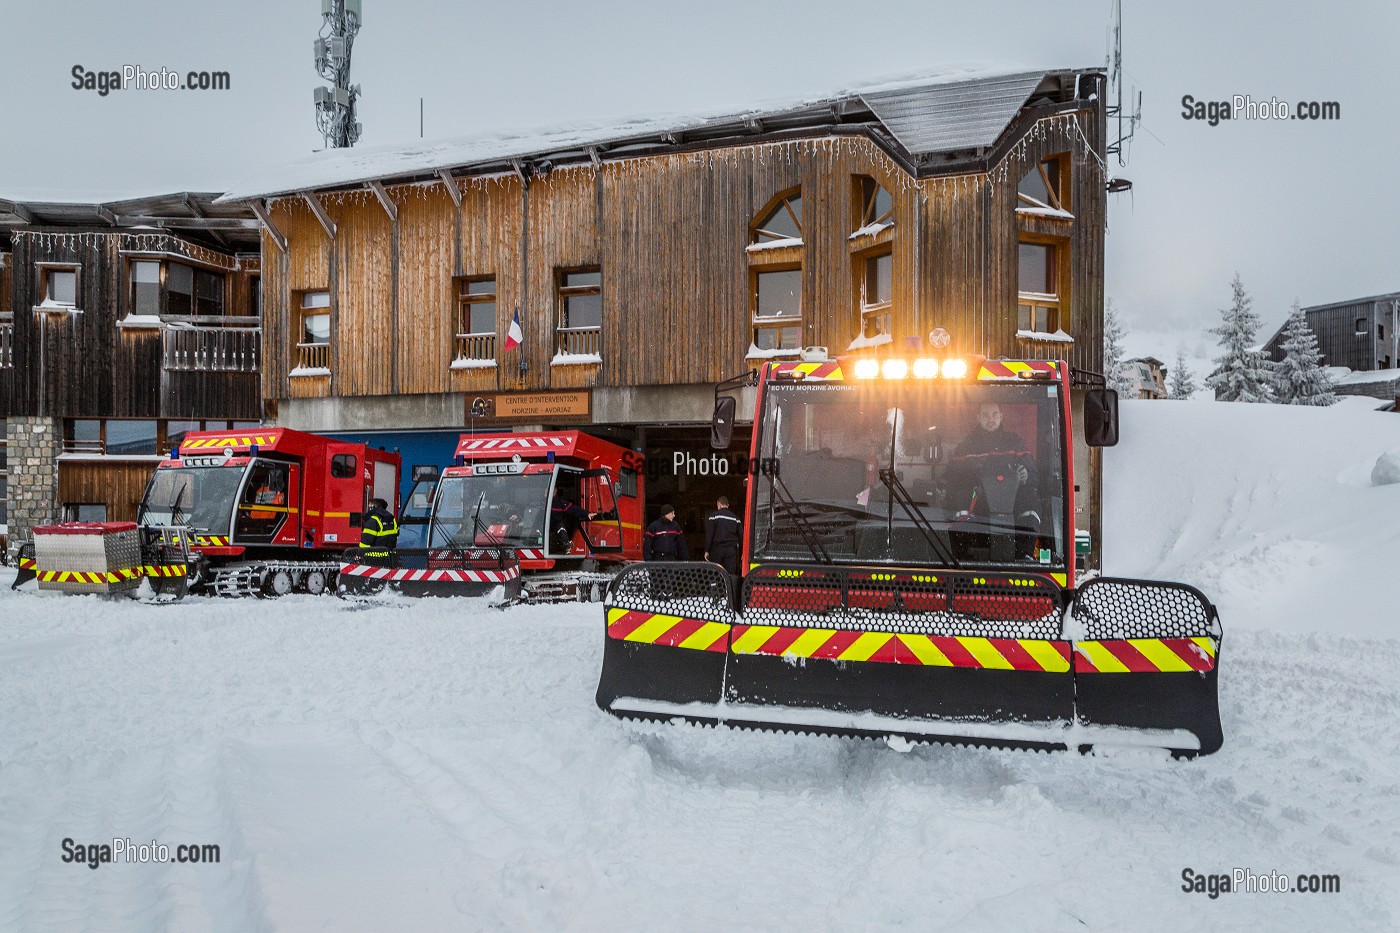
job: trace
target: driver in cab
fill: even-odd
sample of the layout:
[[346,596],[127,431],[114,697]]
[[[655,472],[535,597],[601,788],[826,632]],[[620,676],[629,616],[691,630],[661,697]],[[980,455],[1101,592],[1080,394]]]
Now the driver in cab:
[[[1035,462],[1022,436],[1003,427],[1001,407],[996,402],[984,402],[978,408],[977,423],[958,447],[951,463],[953,503],[957,520],[1014,513],[1017,528],[1034,534],[1039,532],[1040,518],[1037,512],[1039,478]],[[1014,490],[1014,501],[1006,494]]]

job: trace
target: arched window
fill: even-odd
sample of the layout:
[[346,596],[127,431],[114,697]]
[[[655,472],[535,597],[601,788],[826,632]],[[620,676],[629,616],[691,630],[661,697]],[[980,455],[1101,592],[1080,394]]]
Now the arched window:
[[859,229],[864,230],[893,224],[893,200],[888,190],[870,176],[858,176],[860,205],[860,218]]
[[747,248],[750,282],[750,307],[753,330],[749,358],[763,358],[797,355],[804,340],[802,305],[803,251],[802,200],[800,187],[776,194],[750,224],[750,242]]
[[1043,159],[1033,166],[1019,182],[1017,192],[1017,209],[1038,212],[1068,212],[1067,160],[1062,154]]
[[[775,205],[751,228],[751,243],[759,245],[800,245],[802,238],[802,201],[800,188],[783,194]],[[797,241],[797,244],[789,244],[783,241]]]

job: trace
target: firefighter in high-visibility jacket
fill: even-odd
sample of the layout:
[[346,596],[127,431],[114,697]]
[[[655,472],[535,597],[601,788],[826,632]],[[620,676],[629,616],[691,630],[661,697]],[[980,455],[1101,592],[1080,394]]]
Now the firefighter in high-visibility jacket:
[[359,546],[362,562],[370,564],[389,564],[397,544],[399,529],[395,516],[388,509],[387,502],[379,498],[371,499],[371,506],[364,518]]

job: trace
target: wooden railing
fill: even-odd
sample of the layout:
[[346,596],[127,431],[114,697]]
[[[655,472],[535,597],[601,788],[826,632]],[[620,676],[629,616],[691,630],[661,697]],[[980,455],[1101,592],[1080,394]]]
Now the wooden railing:
[[330,366],[330,345],[326,343],[302,343],[297,345],[297,364],[296,369],[305,369],[328,370]]
[[455,359],[464,360],[495,360],[495,334],[458,334],[455,338]]
[[242,372],[251,373],[260,372],[261,329],[257,328],[211,327],[168,327],[163,330],[162,336],[164,369],[174,371]]
[[558,328],[559,352],[570,355],[590,354],[601,355],[601,328],[596,327],[580,328],[562,328]]
[[63,444],[63,453],[105,454],[105,448],[101,439],[89,440],[79,440],[65,437]]
[[0,369],[12,368],[14,356],[13,351],[13,322],[0,322]]

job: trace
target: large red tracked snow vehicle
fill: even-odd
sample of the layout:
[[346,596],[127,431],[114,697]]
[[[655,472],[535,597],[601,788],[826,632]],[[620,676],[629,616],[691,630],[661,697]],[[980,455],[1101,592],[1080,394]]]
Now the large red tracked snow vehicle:
[[[729,576],[713,564],[642,564],[620,573],[607,593],[604,658],[596,702],[607,712],[624,717],[943,742],[1050,749],[1127,745],[1161,748],[1181,756],[1212,753],[1222,744],[1216,691],[1221,627],[1215,607],[1188,585],[1076,575],[1070,369],[1063,361],[870,358],[769,364],[749,381],[758,385],[750,459],[776,467],[751,478],[746,498],[743,580],[735,601]],[[1116,444],[1116,397],[1098,381],[1085,394],[1085,439],[1091,447]],[[727,446],[735,399],[717,390],[716,446]]]
[[296,591],[318,594],[333,586],[339,564],[337,554],[360,541],[360,525],[370,499],[378,496],[396,508],[400,461],[397,454],[284,428],[265,428],[250,431],[189,433],[169,458],[161,462],[145,490],[138,520],[150,540],[169,539],[177,529],[188,539],[188,575],[151,579],[158,592],[208,589],[222,595],[282,595]]
[[537,601],[594,597],[628,562],[640,560],[642,553],[643,482],[639,453],[587,433],[570,430],[461,435],[456,453],[457,464],[424,481],[410,493],[410,503],[432,495],[424,549],[399,548],[394,567],[377,567],[348,561],[339,568],[344,588],[362,591],[386,584],[410,595],[474,595],[502,588],[503,598]]

